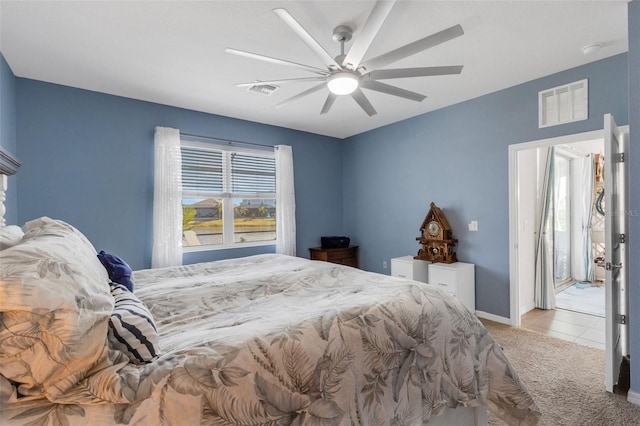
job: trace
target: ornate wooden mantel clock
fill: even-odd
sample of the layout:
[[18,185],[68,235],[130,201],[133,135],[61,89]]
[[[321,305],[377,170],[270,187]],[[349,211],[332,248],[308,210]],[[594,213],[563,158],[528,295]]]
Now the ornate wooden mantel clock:
[[457,257],[453,249],[458,240],[453,238],[451,228],[441,209],[432,202],[430,205],[430,209],[425,218],[420,228],[421,236],[416,238],[422,246],[418,253],[414,258],[417,259],[429,261],[436,263],[452,263],[457,262]]

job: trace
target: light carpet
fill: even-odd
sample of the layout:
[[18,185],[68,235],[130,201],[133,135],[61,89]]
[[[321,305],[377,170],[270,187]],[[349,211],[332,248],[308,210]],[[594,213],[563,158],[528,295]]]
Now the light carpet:
[[[503,350],[536,402],[542,413],[539,425],[588,426],[640,426],[640,406],[629,403],[624,396],[607,393],[604,388],[605,354],[603,350],[587,347],[520,328],[516,328],[483,319],[483,323]],[[506,424],[489,413],[489,425],[501,426]]]

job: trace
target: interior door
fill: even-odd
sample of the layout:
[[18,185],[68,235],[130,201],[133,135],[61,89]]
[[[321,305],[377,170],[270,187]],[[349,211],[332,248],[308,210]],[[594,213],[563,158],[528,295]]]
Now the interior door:
[[620,365],[623,355],[627,354],[628,331],[626,290],[628,271],[626,267],[628,262],[626,250],[627,225],[625,212],[627,207],[626,198],[627,166],[625,168],[626,152],[626,135],[620,133],[611,114],[605,114],[604,119],[605,161],[604,170],[605,192],[605,271],[606,335],[606,361],[605,382],[606,390],[612,392],[618,379]]

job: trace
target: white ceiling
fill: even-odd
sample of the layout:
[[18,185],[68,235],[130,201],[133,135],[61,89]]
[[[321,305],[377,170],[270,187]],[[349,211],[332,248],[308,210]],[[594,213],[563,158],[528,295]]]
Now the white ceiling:
[[[368,59],[454,25],[461,24],[466,34],[462,36],[393,64],[387,68],[464,65],[461,75],[386,80],[390,84],[427,95],[426,99],[420,103],[363,89],[379,114],[369,118],[351,97],[340,97],[327,115],[319,115],[328,92],[323,90],[279,108],[273,106],[317,83],[285,84],[269,97],[236,87],[234,83],[313,76],[307,72],[225,53],[224,48],[229,47],[323,68],[323,64],[271,10],[280,7],[287,9],[331,55],[339,54],[339,44],[332,39],[333,28],[341,23],[353,26],[355,39],[374,3],[370,1],[94,1],[2,1],[0,5],[0,50],[17,76],[321,134],[343,138],[567,69],[627,51],[627,0],[609,1],[397,1],[364,59]],[[580,47],[598,42],[603,48],[588,56],[581,54]]]

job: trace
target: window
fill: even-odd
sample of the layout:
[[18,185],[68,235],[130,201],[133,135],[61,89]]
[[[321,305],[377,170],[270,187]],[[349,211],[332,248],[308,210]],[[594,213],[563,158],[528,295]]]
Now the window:
[[188,141],[181,141],[182,165],[183,246],[186,251],[193,251],[256,245],[275,244],[276,236],[276,181],[274,152],[245,149]]
[[588,119],[588,80],[583,80],[539,92],[539,128]]

